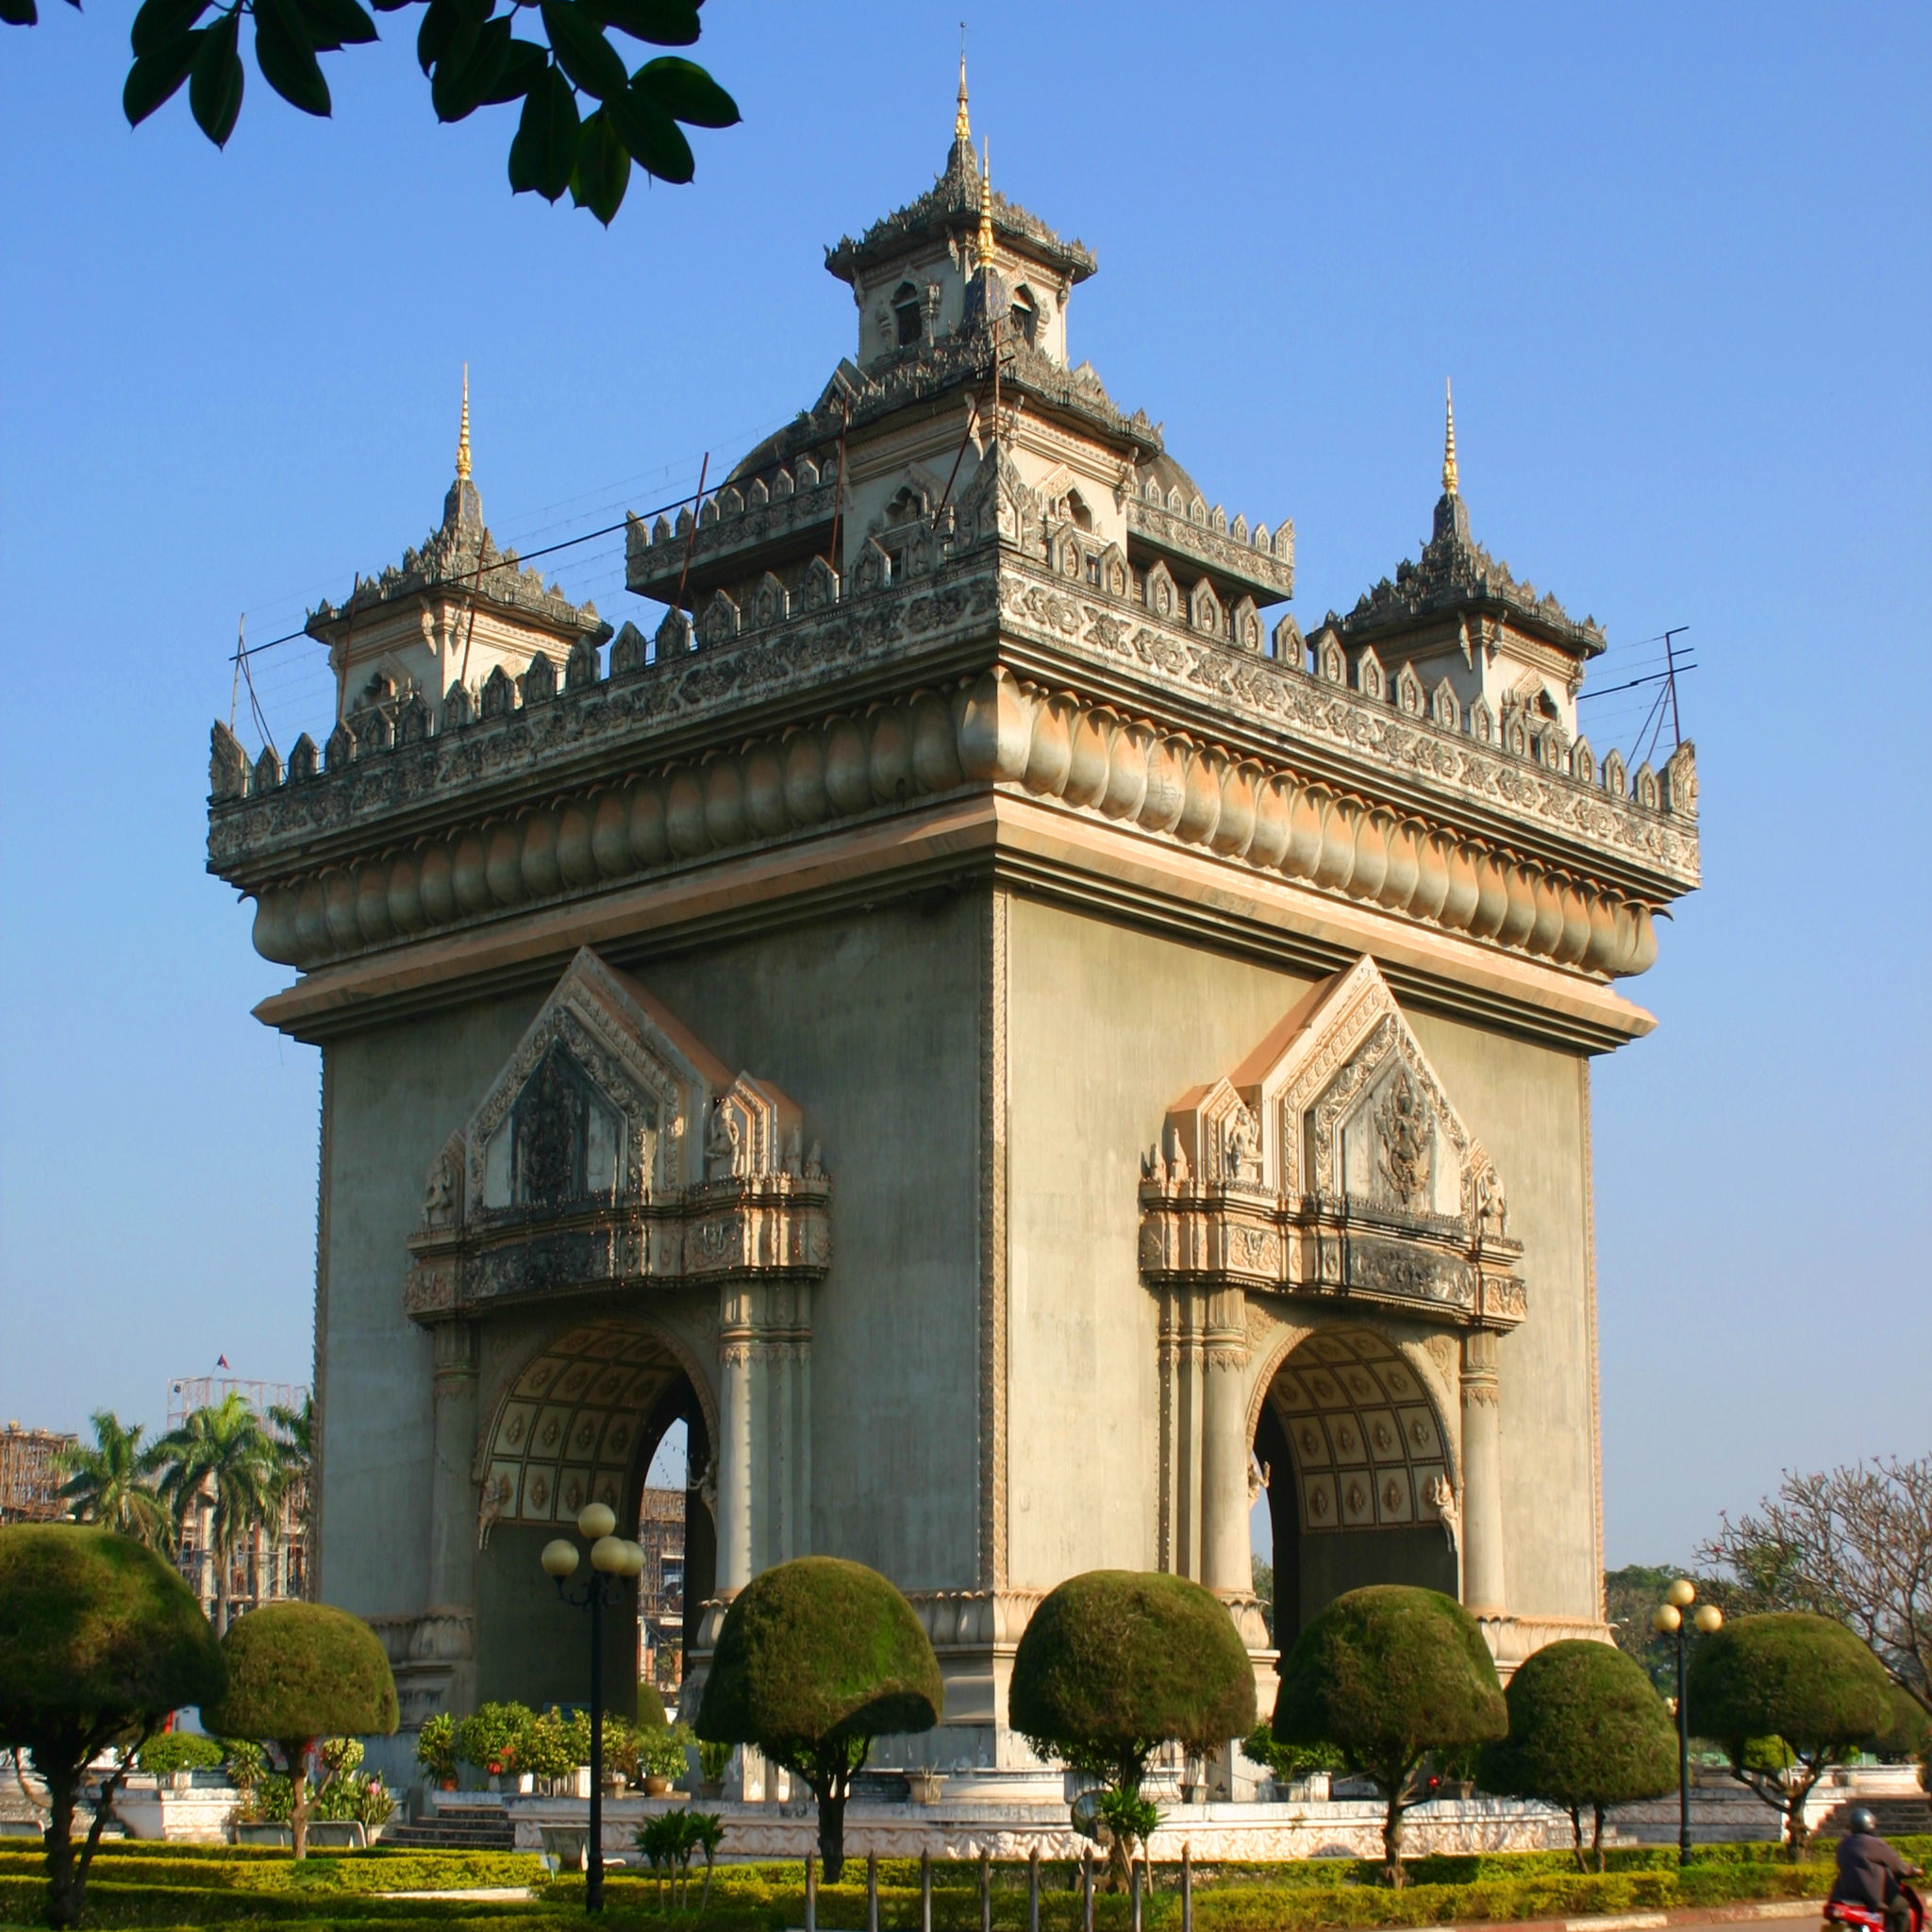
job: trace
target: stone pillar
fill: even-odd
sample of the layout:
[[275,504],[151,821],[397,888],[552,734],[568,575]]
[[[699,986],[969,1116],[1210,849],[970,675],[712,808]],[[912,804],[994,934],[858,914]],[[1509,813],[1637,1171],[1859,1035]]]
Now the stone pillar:
[[717,1587],[721,1595],[735,1592],[750,1581],[753,1572],[751,1505],[753,1486],[753,1336],[750,1286],[736,1282],[722,1290],[718,1405],[719,1441],[715,1448],[717,1510]]
[[1466,1332],[1462,1343],[1462,1473],[1463,1597],[1466,1607],[1486,1614],[1503,1614],[1506,1609],[1497,1337],[1493,1332],[1478,1329]]
[[473,1321],[457,1320],[439,1324],[434,1329],[433,1446],[428,1598],[431,1608],[470,1610],[474,1602],[479,1496],[472,1473],[477,1428],[477,1326]]
[[1248,1520],[1249,1502],[1246,1377],[1247,1358],[1244,1298],[1239,1290],[1226,1290],[1214,1295],[1207,1328],[1203,1375],[1201,1580],[1210,1591],[1245,1596],[1252,1592],[1253,1581]]

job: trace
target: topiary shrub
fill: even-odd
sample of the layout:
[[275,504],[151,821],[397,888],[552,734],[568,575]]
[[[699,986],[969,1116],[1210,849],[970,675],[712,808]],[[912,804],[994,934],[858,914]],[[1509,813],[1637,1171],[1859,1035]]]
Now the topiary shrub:
[[1484,1788],[1501,1794],[1541,1800],[1569,1810],[1578,1868],[1587,1871],[1581,1821],[1586,1810],[1593,1817],[1591,1846],[1598,1873],[1606,1870],[1602,1836],[1607,1807],[1664,1794],[1676,1784],[1676,1733],[1670,1713],[1637,1660],[1606,1643],[1566,1640],[1535,1652],[1516,1671],[1506,1692],[1509,1734],[1484,1751],[1479,1773]]
[[453,1785],[457,1776],[456,1720],[451,1712],[437,1712],[425,1720],[419,1732],[415,1755],[417,1761],[438,1785]]
[[322,1605],[293,1602],[265,1605],[232,1624],[221,1645],[228,1674],[225,1690],[216,1705],[204,1707],[203,1719],[218,1731],[275,1745],[281,1752],[291,1790],[291,1824],[294,1857],[305,1857],[308,1816],[307,1754],[319,1739],[341,1735],[393,1734],[398,1715],[393,1679],[384,1647],[367,1624],[346,1612]]
[[[1170,1740],[1205,1755],[1249,1732],[1256,1718],[1253,1665],[1224,1602],[1193,1581],[1163,1573],[1093,1571],[1065,1580],[1045,1597],[1032,1615],[1015,1654],[1008,1696],[1009,1722],[1038,1752],[1102,1783],[1107,1792],[1136,1802],[1153,1753]],[[1132,1839],[1147,1835],[1108,1827],[1110,1886],[1124,1884]],[[1116,1806],[1111,1815],[1127,1821],[1128,1809]],[[1097,1814],[1104,1824],[1110,1814],[1103,1804]]]
[[665,1729],[669,1727],[670,1720],[661,1695],[656,1687],[648,1682],[640,1682],[638,1688],[637,1724],[640,1729]]
[[178,1706],[205,1705],[221,1692],[224,1662],[212,1631],[187,1584],[164,1558],[141,1544],[105,1530],[56,1524],[0,1526],[0,1748],[30,1754],[49,1790],[50,1820],[45,1838],[49,1923],[58,1928],[77,1924],[84,1907],[87,1873],[131,1761],[126,1755],[104,1782],[92,1824],[76,1860],[72,1841],[73,1806],[88,1767],[99,1751],[115,1746],[135,1754]]
[[1308,1624],[1282,1665],[1273,1728],[1276,1739],[1290,1744],[1330,1743],[1340,1750],[1350,1771],[1374,1779],[1385,1798],[1385,1877],[1395,1888],[1406,1882],[1400,1853],[1404,1812],[1420,1796],[1416,1775],[1429,1753],[1493,1741],[1507,1732],[1507,1712],[1492,1661],[1474,1618],[1448,1596],[1418,1588],[1384,1585],[1359,1589],[1335,1599]]
[[[1797,1611],[1739,1617],[1700,1641],[1690,1664],[1686,1691],[1691,1721],[1699,1732],[1721,1741],[1738,1776],[1784,1815],[1787,1856],[1794,1862],[1803,1857],[1807,1834],[1803,1809],[1811,1790],[1824,1774],[1885,1733],[1893,1722],[1890,1679],[1870,1648],[1843,1624],[1830,1619]],[[1782,1740],[1793,1762],[1782,1776],[1754,1768],[1748,1752],[1752,1740],[1770,1736]]]
[[526,1706],[513,1702],[485,1702],[473,1713],[458,1722],[453,1735],[455,1757],[487,1776],[497,1776],[522,1768],[521,1754],[535,1715]]
[[1922,1762],[1932,1749],[1932,1714],[1909,1692],[1894,1684],[1890,1691],[1890,1718],[1885,1729],[1873,1740],[1869,1748],[1881,1761],[1891,1763]]
[[741,1590],[727,1610],[705,1686],[695,1732],[710,1741],[751,1744],[807,1782],[818,1804],[820,1847],[828,1882],[836,1882],[843,1864],[842,1818],[854,1773],[863,1765],[875,1736],[924,1731],[938,1724],[943,1707],[942,1683],[932,1646],[908,1602],[886,1578],[856,1561],[807,1557],[768,1569]]
[[163,1776],[185,1771],[219,1769],[226,1757],[221,1742],[205,1735],[175,1730],[160,1733],[142,1745],[135,1757],[134,1768],[145,1774]]

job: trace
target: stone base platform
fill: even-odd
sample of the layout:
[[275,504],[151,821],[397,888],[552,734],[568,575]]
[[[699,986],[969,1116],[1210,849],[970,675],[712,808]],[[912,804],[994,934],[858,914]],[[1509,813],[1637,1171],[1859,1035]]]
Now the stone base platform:
[[[985,1851],[996,1858],[1077,1858],[1092,1842],[1074,1831],[1066,1803],[947,1803],[930,1805],[850,1803],[845,1816],[847,1859],[875,1853],[882,1857],[975,1859]],[[1375,1802],[1346,1800],[1302,1804],[1208,1803],[1167,1805],[1150,1848],[1156,1862],[1178,1860],[1185,1846],[1196,1859],[1283,1860],[1321,1857],[1371,1857],[1381,1854],[1382,1808]],[[1412,1855],[1568,1848],[1572,1832],[1567,1815],[1546,1807],[1509,1800],[1477,1798],[1431,1802],[1408,1812],[1404,1849]],[[703,1802],[724,1824],[723,1860],[800,1859],[817,1848],[816,1809],[808,1798],[782,1803]],[[586,1829],[587,1800],[519,1795],[506,1803],[517,1850],[541,1851],[543,1827]],[[634,1855],[634,1833],[643,1821],[685,1801],[628,1797],[605,1800],[603,1839],[606,1857]]]

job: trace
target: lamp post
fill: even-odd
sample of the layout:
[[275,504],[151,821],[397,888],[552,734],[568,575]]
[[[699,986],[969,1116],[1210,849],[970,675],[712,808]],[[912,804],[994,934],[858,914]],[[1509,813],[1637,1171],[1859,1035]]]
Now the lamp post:
[[[1689,1794],[1689,1738],[1685,1611],[1695,1602],[1696,1589],[1689,1579],[1680,1577],[1669,1586],[1665,1602],[1653,1612],[1652,1623],[1655,1632],[1674,1638],[1677,1690],[1676,1710],[1679,1747],[1680,1866],[1690,1863],[1691,1852]],[[1723,1626],[1723,1613],[1716,1605],[1707,1604],[1698,1607],[1691,1621],[1696,1631],[1708,1635]]]
[[625,1583],[640,1575],[645,1556],[640,1544],[615,1536],[616,1516],[606,1505],[592,1502],[578,1512],[577,1531],[591,1545],[591,1575],[574,1592],[565,1587],[581,1563],[579,1549],[564,1537],[545,1544],[539,1561],[555,1582],[560,1599],[575,1607],[589,1609],[591,1619],[591,1782],[586,1878],[586,1910],[598,1913],[603,1907],[602,1797],[603,1623],[605,1606],[622,1601]]

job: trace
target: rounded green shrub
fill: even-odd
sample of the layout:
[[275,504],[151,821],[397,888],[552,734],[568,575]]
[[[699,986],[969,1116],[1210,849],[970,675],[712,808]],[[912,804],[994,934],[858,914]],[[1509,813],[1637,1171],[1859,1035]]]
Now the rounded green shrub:
[[176,1730],[158,1734],[141,1747],[133,1768],[146,1774],[163,1776],[185,1771],[220,1769],[226,1757],[222,1742],[206,1735]]
[[1605,1868],[1601,1834],[1607,1807],[1664,1794],[1676,1785],[1676,1733],[1669,1711],[1639,1662],[1609,1644],[1566,1640],[1535,1652],[1517,1669],[1505,1694],[1509,1722],[1507,1738],[1488,1747],[1480,1762],[1481,1782],[1491,1791],[1551,1803],[1570,1811],[1579,1867],[1584,1867],[1582,1819],[1586,1810],[1593,1816],[1592,1844],[1599,1872]]
[[[90,1761],[105,1746],[140,1744],[175,1707],[208,1705],[219,1695],[224,1682],[223,1654],[187,1583],[161,1556],[139,1543],[103,1529],[59,1524],[0,1525],[0,1748],[28,1752],[49,1787],[51,1819],[46,1842],[52,1924],[77,1924],[96,1836],[91,1835],[76,1862],[71,1838],[75,1791]],[[108,1779],[103,1821],[126,1772],[125,1763]]]
[[670,1720],[661,1694],[652,1683],[640,1682],[637,1694],[637,1724],[641,1729],[664,1729],[669,1727]]
[[1162,1573],[1093,1571],[1065,1580],[1035,1609],[1016,1651],[1008,1696],[1009,1722],[1036,1749],[1121,1789],[1137,1790],[1153,1750],[1172,1740],[1193,1751],[1209,1752],[1252,1730],[1256,1714],[1254,1667],[1224,1602],[1190,1579]]
[[1429,1753],[1491,1742],[1507,1734],[1508,1715],[1492,1660],[1474,1617],[1442,1593],[1407,1586],[1381,1585],[1356,1590],[1332,1601],[1306,1626],[1282,1666],[1273,1729],[1280,1742],[1304,1745],[1333,1744],[1352,1770],[1375,1780],[1385,1800],[1384,1840],[1389,1881],[1397,1887],[1405,1881],[1400,1855],[1403,1812],[1417,1798],[1416,1774]]
[[[1716,1739],[1730,1757],[1735,1773],[1785,1816],[1788,1856],[1802,1857],[1806,1837],[1804,1804],[1824,1772],[1884,1735],[1893,1723],[1890,1679],[1870,1648],[1846,1626],[1829,1618],[1798,1611],[1739,1617],[1698,1641],[1691,1658],[1686,1686],[1690,1724],[1699,1734]],[[1752,1740],[1767,1737],[1780,1738],[1791,1756],[1791,1768],[1779,1776],[1756,1768],[1750,1761]]]
[[222,1643],[228,1682],[219,1702],[203,1709],[204,1722],[224,1734],[273,1743],[281,1750],[292,1790],[291,1822],[295,1856],[306,1856],[307,1795],[305,1752],[321,1738],[393,1733],[398,1718],[396,1692],[386,1651],[367,1624],[344,1611],[314,1603],[277,1603],[258,1607],[232,1624]]
[[821,1846],[828,1882],[841,1870],[843,1811],[853,1774],[863,1765],[874,1737],[924,1731],[938,1724],[943,1706],[942,1681],[933,1649],[911,1606],[886,1577],[857,1562],[816,1556],[780,1564],[754,1578],[733,1600],[720,1631],[695,1727],[698,1737],[714,1742],[752,1744],[808,1782],[818,1801]]

